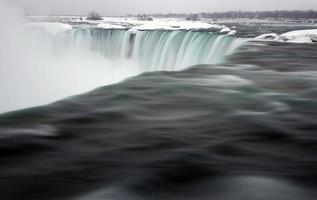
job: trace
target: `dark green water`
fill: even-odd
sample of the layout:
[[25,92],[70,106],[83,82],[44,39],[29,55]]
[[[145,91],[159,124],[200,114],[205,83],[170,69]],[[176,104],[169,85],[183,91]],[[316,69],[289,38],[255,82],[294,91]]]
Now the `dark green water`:
[[73,97],[45,106],[4,114],[0,118],[0,199],[10,200],[77,199],[81,200],[124,199],[188,199],[251,200],[276,199],[281,200],[316,199],[317,161],[316,123],[317,115],[317,96],[316,45],[269,43],[250,43],[228,59],[228,63],[221,65],[206,65],[194,66],[184,71],[172,72],[153,72],[130,78],[118,84],[99,88],[86,94]]

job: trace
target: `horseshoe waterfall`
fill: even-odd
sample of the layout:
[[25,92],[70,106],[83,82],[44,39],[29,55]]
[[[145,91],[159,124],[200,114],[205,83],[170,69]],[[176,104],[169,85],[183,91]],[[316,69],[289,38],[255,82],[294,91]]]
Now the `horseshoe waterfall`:
[[172,31],[166,30],[149,30],[145,31],[123,30],[108,29],[88,28],[83,29],[74,29],[59,35],[55,38],[55,42],[59,47],[68,48],[75,48],[89,50],[99,53],[109,58],[116,59],[130,59],[138,64],[144,71],[179,70],[193,65],[204,64],[216,64],[224,62],[227,56],[231,54],[245,42],[243,39],[235,38],[231,36],[217,34],[212,32],[200,31],[192,31],[176,30]]

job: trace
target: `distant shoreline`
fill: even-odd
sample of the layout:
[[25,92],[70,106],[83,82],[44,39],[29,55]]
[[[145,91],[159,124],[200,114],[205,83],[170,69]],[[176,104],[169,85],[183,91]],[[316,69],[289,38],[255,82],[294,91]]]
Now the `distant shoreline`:
[[[290,18],[269,18],[265,19],[243,18],[220,18],[216,19],[208,18],[200,18],[200,19],[196,21],[199,21],[207,23],[244,23],[259,24],[263,23],[278,24],[287,24],[310,25],[317,25],[317,18],[315,19],[298,19],[298,20]],[[39,22],[43,21],[62,22],[83,22],[86,17],[85,15],[45,15],[47,16],[41,15],[30,15],[26,16],[29,21],[35,21],[33,22],[39,21]],[[102,16],[103,20],[99,20],[101,22],[108,21],[106,20],[113,19],[134,19],[138,20],[138,17],[134,16],[126,17],[112,16],[110,17],[106,16]],[[169,19],[186,20],[186,18],[178,17],[153,17],[154,21],[156,19]],[[146,20],[139,20],[142,21],[148,21]],[[97,24],[98,20],[95,21]]]
[[[317,10],[278,10],[274,11],[238,11],[216,12],[209,12],[187,13],[145,13],[120,15],[116,15],[110,16],[100,12],[101,16],[108,17],[136,17],[149,16],[157,18],[186,18],[189,16],[196,15],[202,18],[218,20],[219,19],[243,19],[243,18],[247,19],[270,20],[294,20],[298,21],[309,20],[317,20]],[[88,15],[86,14],[52,14],[48,15],[43,16],[49,16],[54,17],[54,16],[77,17],[82,17]],[[28,13],[26,16],[42,16],[44,15]]]

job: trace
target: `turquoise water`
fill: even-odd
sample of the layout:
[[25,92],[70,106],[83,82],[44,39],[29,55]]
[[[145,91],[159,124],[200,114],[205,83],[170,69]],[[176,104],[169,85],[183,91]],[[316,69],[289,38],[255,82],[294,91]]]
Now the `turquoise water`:
[[138,31],[135,35],[127,30],[113,30],[90,28],[82,28],[70,31],[58,36],[55,41],[58,47],[63,47],[83,49],[97,52],[111,59],[129,59],[135,62],[145,71],[176,70],[180,70],[193,65],[202,64],[216,64],[223,63],[228,55],[232,54],[239,47],[245,42],[245,40],[223,35],[219,35],[211,32],[187,31],[165,31],[161,30],[149,31]]

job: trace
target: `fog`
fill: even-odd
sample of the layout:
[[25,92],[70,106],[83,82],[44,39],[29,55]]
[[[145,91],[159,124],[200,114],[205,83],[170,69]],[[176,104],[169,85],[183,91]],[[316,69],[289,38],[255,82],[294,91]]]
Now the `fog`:
[[93,9],[100,12],[105,15],[144,12],[188,12],[222,10],[235,10],[239,9],[252,10],[275,9],[306,9],[316,7],[317,1],[306,0],[300,1],[296,0],[264,1],[260,0],[251,2],[243,0],[234,1],[226,0],[220,2],[203,0],[187,1],[185,6],[181,5],[183,1],[175,0],[166,2],[165,0],[157,1],[146,1],[142,0],[128,1],[119,0],[114,2],[110,1],[89,0],[78,1],[70,0],[66,1],[58,0],[20,0],[8,1],[0,0],[1,25],[0,38],[0,58],[1,62],[0,67],[0,75],[1,81],[0,90],[1,94],[0,105],[0,112],[8,111],[45,104],[49,103],[68,96],[85,92],[104,85],[112,84],[139,73],[139,71],[134,63],[126,62],[119,62],[112,61],[92,52],[59,50],[59,52],[54,51],[50,39],[45,37],[38,37],[37,33],[25,27],[25,21],[24,17],[26,13],[41,14],[75,14],[86,13]]
[[0,40],[0,77],[1,81],[0,88],[0,112],[4,112],[33,106],[37,106],[49,103],[71,95],[82,93],[104,85],[112,84],[139,73],[135,66],[130,62],[122,63],[108,60],[100,55],[91,52],[75,51],[59,50],[58,52],[53,48],[49,37],[40,37],[36,31],[31,29],[24,24],[23,14],[22,10],[6,5],[2,0],[0,3],[1,23]]

